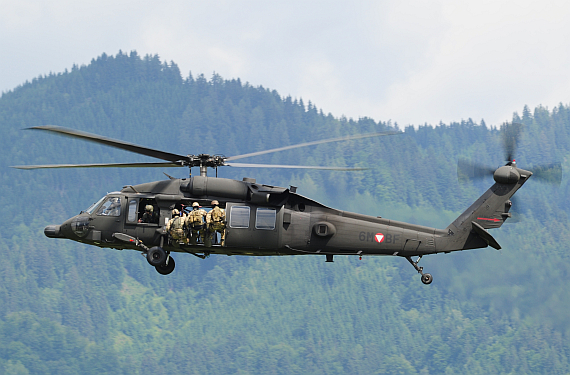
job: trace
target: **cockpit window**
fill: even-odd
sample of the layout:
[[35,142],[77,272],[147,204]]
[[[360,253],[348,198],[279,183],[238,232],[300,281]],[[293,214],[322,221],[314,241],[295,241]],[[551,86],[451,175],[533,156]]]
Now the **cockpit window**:
[[96,214],[102,216],[120,216],[120,197],[109,197],[104,202],[97,211]]
[[85,211],[89,214],[92,214],[94,211],[106,197],[104,196],[95,203],[94,203]]

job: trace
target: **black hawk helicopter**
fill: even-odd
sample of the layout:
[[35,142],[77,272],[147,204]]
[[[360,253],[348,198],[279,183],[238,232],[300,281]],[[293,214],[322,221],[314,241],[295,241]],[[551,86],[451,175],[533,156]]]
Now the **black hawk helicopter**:
[[[498,228],[510,217],[511,197],[534,174],[530,171],[519,168],[513,158],[514,148],[520,133],[519,123],[502,127],[508,162],[497,169],[482,167],[464,160],[458,162],[458,174],[472,178],[493,175],[495,183],[464,212],[444,230],[334,209],[296,193],[296,187],[285,188],[257,183],[254,179],[246,178],[242,181],[217,177],[217,168],[222,166],[284,168],[301,168],[335,170],[362,170],[357,168],[252,164],[234,163],[238,159],[319,144],[395,134],[396,132],[371,133],[310,142],[263,151],[229,157],[206,155],[178,155],[80,131],[56,126],[40,126],[31,128],[98,143],[163,160],[152,163],[75,164],[15,166],[20,169],[115,167],[199,167],[201,175],[180,179],[171,177],[167,180],[122,187],[120,191],[109,193],[84,211],[59,225],[48,225],[43,232],[51,238],[64,238],[104,248],[139,250],[145,254],[148,262],[161,274],[170,274],[175,268],[172,252],[187,252],[203,259],[212,254],[267,256],[312,254],[326,256],[326,262],[333,262],[334,255],[385,255],[405,257],[420,275],[423,284],[430,284],[434,278],[417,264],[424,255],[488,247],[502,248],[486,229]],[[175,209],[182,212],[194,202],[204,207],[210,207],[213,200],[225,209],[225,242],[216,241],[218,234],[214,233],[214,242],[203,240],[213,234],[208,232],[191,244],[173,239],[165,228]],[[540,174],[560,182],[562,169],[558,164],[539,168]],[[143,220],[145,210],[153,212],[153,220]],[[207,168],[216,169],[216,177],[207,177]]]

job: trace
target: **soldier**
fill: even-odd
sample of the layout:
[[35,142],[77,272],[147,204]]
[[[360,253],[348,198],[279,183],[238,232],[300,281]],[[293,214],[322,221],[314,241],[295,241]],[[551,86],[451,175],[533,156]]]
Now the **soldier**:
[[221,232],[221,246],[225,246],[225,233],[226,223],[225,210],[221,209],[217,200],[213,200],[211,203],[214,207],[211,211],[207,213],[206,219],[207,231],[205,243],[207,247],[211,246],[211,240],[213,235],[217,236],[217,232]]
[[188,214],[187,223],[191,231],[190,244],[196,246],[198,237],[204,238],[204,218],[207,214],[205,210],[201,209],[198,202],[195,202],[192,204],[193,210]]
[[172,212],[173,218],[169,220],[166,226],[166,230],[171,236],[173,240],[173,244],[176,245],[181,242],[187,245],[188,241],[186,234],[186,216],[180,216],[180,212],[175,208]]
[[157,224],[158,222],[158,216],[154,211],[154,207],[151,205],[146,205],[145,208],[145,212],[142,217],[138,222],[141,223],[153,223]]

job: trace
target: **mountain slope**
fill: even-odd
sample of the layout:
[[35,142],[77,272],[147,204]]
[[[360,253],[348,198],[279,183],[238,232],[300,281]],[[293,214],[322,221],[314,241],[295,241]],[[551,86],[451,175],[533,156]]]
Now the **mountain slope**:
[[[114,170],[18,171],[7,167],[21,164],[143,161],[147,158],[75,140],[20,129],[54,123],[180,154],[222,153],[228,156],[330,137],[390,129],[392,124],[364,118],[355,121],[322,114],[313,104],[279,96],[277,92],[218,77],[182,77],[176,65],[163,63],[155,56],[140,57],[133,53],[100,57],[68,72],[37,78],[0,98],[1,161],[0,236],[0,335],[0,367],[7,373],[167,373],[360,373],[364,374],[515,373],[568,373],[568,325],[566,317],[570,296],[564,284],[568,274],[568,185],[565,179],[558,190],[530,181],[518,194],[523,221],[493,232],[503,247],[501,252],[490,249],[426,257],[421,261],[436,281],[426,288],[408,263],[398,258],[335,258],[335,264],[325,264],[321,257],[257,258],[213,256],[205,260],[178,254],[176,271],[167,277],[159,275],[135,252],[92,248],[68,241],[48,239],[42,234],[45,225],[64,221],[106,193],[128,185],[165,178],[161,170]],[[220,176],[231,178],[254,177],[261,183],[298,186],[300,193],[337,208],[443,228],[492,184],[458,185],[456,178],[456,159],[466,155],[495,166],[503,163],[499,131],[469,121],[405,129],[401,136],[347,142],[285,152],[243,162],[364,166],[372,169],[358,173],[220,169]],[[562,105],[552,110],[526,108],[514,118],[526,125],[517,160],[520,166],[563,160],[569,153],[570,108]],[[185,169],[167,169],[167,174],[184,177]]]

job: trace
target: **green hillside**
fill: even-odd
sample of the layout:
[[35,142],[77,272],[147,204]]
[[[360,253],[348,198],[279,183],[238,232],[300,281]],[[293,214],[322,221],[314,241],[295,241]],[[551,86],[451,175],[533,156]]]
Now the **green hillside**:
[[[161,62],[157,56],[140,57],[135,53],[95,58],[89,65],[31,80],[0,97],[0,185],[0,256],[0,374],[349,374],[570,374],[570,292],[565,284],[570,274],[569,184],[566,177],[558,188],[530,180],[516,196],[519,221],[492,232],[504,250],[487,249],[424,257],[422,264],[435,280],[427,287],[404,258],[337,256],[331,265],[319,256],[260,258],[213,256],[205,260],[178,254],[176,271],[168,276],[159,275],[137,252],[102,249],[44,237],[43,227],[63,222],[108,192],[139,183],[165,179],[163,172],[179,177],[187,176],[187,169],[14,170],[8,166],[27,164],[132,162],[152,160],[90,143],[22,129],[51,124],[87,131],[179,154],[223,154],[228,156],[326,138],[398,128],[396,124],[364,118],[353,120],[322,113],[314,104],[235,80],[182,74],[174,63]],[[504,163],[499,130],[469,120],[458,123],[401,128],[403,135],[329,144],[272,154],[243,162],[370,167],[361,173],[220,168],[219,175],[228,178],[252,177],[265,184],[297,187],[299,193],[336,208],[444,228],[491,185],[492,179],[475,184],[458,184],[456,169],[457,158],[466,157],[497,167]],[[554,109],[526,107],[512,119],[524,123],[524,135],[518,147],[517,164],[523,168],[560,160],[567,172],[570,149],[570,107],[562,104]]]

